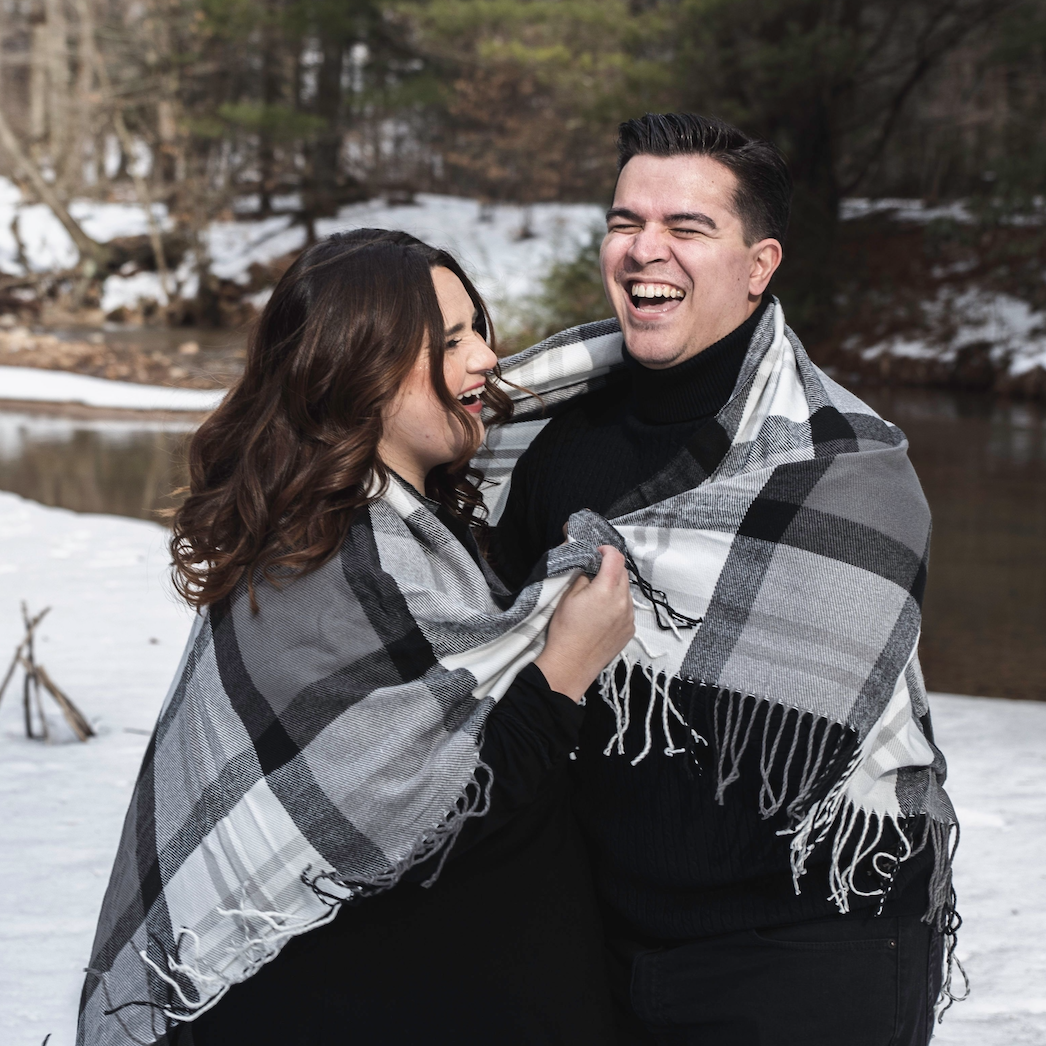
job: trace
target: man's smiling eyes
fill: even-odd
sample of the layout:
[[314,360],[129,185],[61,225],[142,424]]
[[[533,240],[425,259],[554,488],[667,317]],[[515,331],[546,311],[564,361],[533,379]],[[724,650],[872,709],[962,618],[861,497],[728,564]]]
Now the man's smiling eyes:
[[[644,226],[638,223],[624,222],[612,222],[608,224],[608,233],[619,233],[631,235],[635,235],[643,231]],[[673,235],[688,238],[707,234],[708,230],[689,226],[670,226],[666,230]]]

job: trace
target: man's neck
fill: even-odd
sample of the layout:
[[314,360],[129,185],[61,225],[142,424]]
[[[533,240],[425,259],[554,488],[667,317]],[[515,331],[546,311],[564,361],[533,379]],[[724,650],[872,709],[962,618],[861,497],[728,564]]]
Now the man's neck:
[[671,367],[655,370],[626,354],[626,360],[632,375],[630,413],[640,421],[650,424],[668,424],[696,420],[713,415],[721,409],[732,393],[752,337],[766,310],[766,304],[761,301],[743,323],[701,352]]

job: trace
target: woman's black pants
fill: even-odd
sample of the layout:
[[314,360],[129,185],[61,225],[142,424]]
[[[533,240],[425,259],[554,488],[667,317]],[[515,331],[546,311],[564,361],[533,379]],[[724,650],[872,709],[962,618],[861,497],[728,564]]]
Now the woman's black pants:
[[654,949],[611,940],[614,988],[622,1043],[628,1046],[927,1046],[933,1029],[933,1009],[942,977],[942,939],[916,916],[830,919],[695,940]]

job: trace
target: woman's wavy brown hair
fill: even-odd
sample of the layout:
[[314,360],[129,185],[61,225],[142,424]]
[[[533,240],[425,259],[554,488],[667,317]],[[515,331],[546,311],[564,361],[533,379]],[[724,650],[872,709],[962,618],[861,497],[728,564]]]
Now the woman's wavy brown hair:
[[[471,526],[482,528],[486,512],[479,489],[482,474],[469,465],[480,439],[473,419],[446,387],[443,375],[444,324],[430,269],[443,266],[458,276],[476,306],[476,329],[493,345],[489,314],[477,291],[453,257],[404,233],[366,229],[335,235],[305,250],[279,281],[250,339],[244,375],[193,436],[189,450],[190,483],[186,500],[173,516],[172,550],[177,591],[199,609],[229,595],[246,575],[252,606],[256,579],[283,580],[315,570],[336,553],[356,513],[386,490],[390,472],[378,455],[385,412],[424,348],[428,347],[433,388],[466,437],[460,458],[429,473],[424,493]],[[512,401],[491,382],[482,393],[488,424],[508,419]]]

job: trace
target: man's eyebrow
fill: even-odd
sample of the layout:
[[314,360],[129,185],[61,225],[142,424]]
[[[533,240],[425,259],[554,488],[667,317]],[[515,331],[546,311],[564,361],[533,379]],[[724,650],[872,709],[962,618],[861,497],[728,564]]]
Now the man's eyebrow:
[[673,224],[679,222],[692,222],[704,225],[713,230],[717,230],[718,226],[711,217],[701,212],[681,212],[665,216],[664,220],[666,224]]
[[612,218],[619,217],[628,219],[640,225],[645,224],[644,220],[637,214],[625,208],[609,208],[605,216],[607,221],[610,221]]
[[[718,226],[711,217],[701,212],[680,212],[664,216],[663,224],[671,224],[688,221],[703,225],[714,231],[718,231]],[[645,224],[645,220],[635,213],[625,208],[611,208],[606,213],[606,220],[609,221],[616,217],[624,218],[640,225]]]

